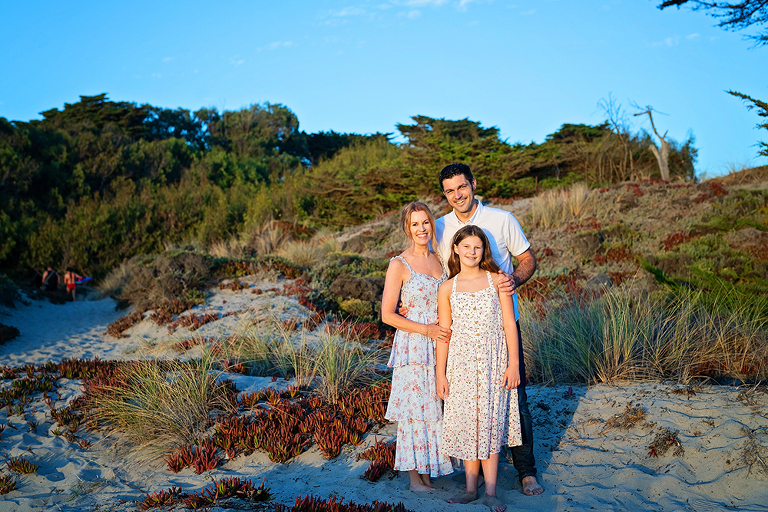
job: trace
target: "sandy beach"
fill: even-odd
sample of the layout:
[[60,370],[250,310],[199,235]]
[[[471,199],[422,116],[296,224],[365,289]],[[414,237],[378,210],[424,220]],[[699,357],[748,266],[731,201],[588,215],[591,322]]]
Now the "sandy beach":
[[[510,508],[537,511],[628,510],[691,511],[722,510],[765,511],[768,500],[768,389],[764,386],[680,386],[673,383],[639,382],[616,385],[529,385],[529,403],[534,421],[537,466],[545,494],[535,497],[524,497],[512,464],[501,462],[499,498]],[[146,493],[177,486],[186,491],[199,490],[215,480],[230,476],[247,477],[270,488],[276,503],[292,505],[297,496],[311,494],[325,498],[335,494],[346,502],[369,503],[374,501],[401,502],[411,511],[487,511],[483,504],[447,505],[444,500],[457,493],[464,477],[461,472],[435,480],[436,491],[420,494],[409,492],[407,474],[387,475],[374,483],[361,478],[369,462],[354,457],[380,439],[394,440],[397,428],[393,423],[368,433],[360,446],[345,445],[338,457],[327,461],[316,446],[283,464],[271,462],[263,450],[226,461],[213,470],[196,476],[190,467],[174,475],[150,450],[128,451],[119,439],[104,438],[103,434],[83,431],[81,436],[92,444],[85,449],[52,434],[55,424],[38,393],[26,407],[25,417],[0,410],[0,423],[7,426],[0,434],[0,452],[4,460],[21,455],[41,467],[29,476],[15,473],[18,489],[0,497],[0,511],[134,510]],[[2,323],[17,327],[22,335],[0,347],[0,366],[14,367],[72,358],[128,359],[161,355],[169,340],[189,335],[183,328],[172,335],[146,318],[118,339],[105,335],[107,325],[128,312],[115,310],[115,301],[108,299],[54,305],[44,300],[30,300],[2,312]],[[271,291],[257,295],[250,292],[210,289],[207,304],[195,308],[194,312],[238,312],[201,327],[194,335],[206,336],[234,332],[244,320],[264,315],[293,316],[310,314],[295,298]],[[287,388],[292,381],[229,374],[240,392],[272,387]],[[69,402],[80,393],[80,381],[60,379],[57,386],[61,400]],[[250,279],[251,288],[268,289],[285,285]],[[38,422],[34,433],[25,421]],[[2,475],[11,473],[3,463]]]

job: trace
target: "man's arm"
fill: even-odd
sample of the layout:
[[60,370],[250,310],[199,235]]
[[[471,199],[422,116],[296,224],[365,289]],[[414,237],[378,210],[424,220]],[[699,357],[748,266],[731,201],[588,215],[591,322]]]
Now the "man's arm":
[[518,265],[512,274],[512,276],[515,282],[515,287],[521,286],[531,278],[537,267],[537,263],[534,255],[530,248],[516,257],[518,261]]

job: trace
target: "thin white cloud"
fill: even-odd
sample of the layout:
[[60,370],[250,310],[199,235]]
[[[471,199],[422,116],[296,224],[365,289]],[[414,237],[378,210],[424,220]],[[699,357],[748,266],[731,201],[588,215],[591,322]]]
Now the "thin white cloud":
[[274,50],[280,48],[288,47],[293,46],[293,41],[276,41],[266,45],[259,48],[258,47],[258,51],[270,50]]
[[687,35],[684,37],[688,40],[695,40],[699,38],[701,34],[697,33],[693,33],[688,35]]
[[392,2],[397,5],[408,6],[426,6],[431,5],[438,6],[447,3],[447,0],[399,0]]
[[666,38],[662,41],[659,41],[652,43],[652,47],[660,47],[664,46],[669,47],[677,46],[679,44],[680,36],[671,36]]
[[162,60],[162,62],[169,62],[173,60],[173,57],[164,57]]
[[352,6],[339,10],[341,11],[332,12],[331,15],[336,17],[340,17],[357,16],[366,14],[365,9],[358,7],[350,7]]
[[418,18],[421,16],[421,12],[418,10],[410,10],[412,11],[407,11],[399,12],[398,15],[400,17],[406,17],[409,19],[413,20]]

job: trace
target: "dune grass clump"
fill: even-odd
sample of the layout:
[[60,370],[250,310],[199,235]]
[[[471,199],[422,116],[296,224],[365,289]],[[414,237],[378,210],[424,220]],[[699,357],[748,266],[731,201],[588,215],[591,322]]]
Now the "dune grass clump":
[[321,379],[315,391],[328,403],[336,404],[344,393],[348,393],[353,387],[372,382],[373,378],[375,365],[382,362],[384,357],[383,351],[376,349],[366,349],[358,343],[348,341],[336,335],[326,333],[322,338],[319,345],[316,349],[316,372]]
[[568,223],[581,220],[584,216],[587,209],[591,191],[588,185],[582,182],[576,182],[568,189],[554,189],[543,192],[532,200],[531,222],[533,227],[547,229],[561,226]]
[[567,297],[531,307],[522,302],[523,322],[526,327],[526,354],[531,363],[529,373],[535,381],[580,382],[594,383],[630,379],[671,379],[685,384],[694,378],[727,378],[743,381],[768,379],[768,318],[755,312],[749,302],[734,308],[712,306],[718,300],[695,293],[675,295],[654,299],[622,287],[614,287],[601,296],[583,297]]
[[234,408],[234,396],[230,387],[225,383],[218,382],[212,357],[183,363],[176,361],[137,361],[128,363],[120,369],[117,377],[106,383],[94,383],[87,388],[87,402],[92,414],[101,426],[127,435],[129,439],[140,444],[151,441],[154,447],[160,448],[192,443],[202,435],[212,414],[218,412],[231,412]]

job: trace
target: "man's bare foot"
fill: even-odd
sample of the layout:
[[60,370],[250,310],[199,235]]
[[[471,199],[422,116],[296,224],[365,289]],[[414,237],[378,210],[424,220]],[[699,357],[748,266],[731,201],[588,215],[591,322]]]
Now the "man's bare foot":
[[450,503],[466,504],[478,499],[478,494],[475,490],[475,492],[466,492],[462,494],[448,499],[447,502]]
[[416,492],[427,492],[435,490],[435,488],[434,487],[430,485],[426,485],[422,483],[411,483],[410,486],[410,490]]
[[544,491],[543,487],[539,484],[535,476],[528,476],[523,478],[522,482],[523,494],[530,496],[539,495],[543,493]]
[[482,502],[489,507],[492,512],[503,512],[507,507],[495,496],[490,496],[486,494],[483,499]]
[[[484,484],[484,479],[483,475],[479,475],[477,484],[477,488],[480,489]],[[466,484],[459,486],[459,490],[466,491]]]

